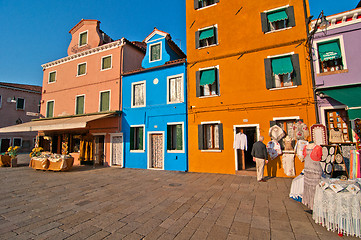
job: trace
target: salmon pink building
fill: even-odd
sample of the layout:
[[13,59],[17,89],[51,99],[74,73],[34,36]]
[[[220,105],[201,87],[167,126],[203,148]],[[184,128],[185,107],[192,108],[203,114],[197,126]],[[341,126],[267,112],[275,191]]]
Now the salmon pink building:
[[122,84],[121,77],[121,72],[141,68],[141,62],[145,54],[142,44],[131,42],[124,38],[115,41],[100,29],[100,20],[82,20],[69,31],[72,36],[68,49],[68,56],[42,65],[43,69],[43,89],[41,103],[41,119],[17,127],[18,131],[39,131],[39,145],[43,147],[45,151],[61,154],[71,154],[75,160],[74,164],[94,163],[108,166],[117,165],[122,166],[123,138],[121,131],[121,88]]

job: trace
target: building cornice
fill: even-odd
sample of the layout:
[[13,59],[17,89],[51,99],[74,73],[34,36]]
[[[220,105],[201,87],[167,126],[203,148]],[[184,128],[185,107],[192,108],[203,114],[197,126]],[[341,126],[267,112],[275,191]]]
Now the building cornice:
[[41,65],[44,71],[48,68],[56,66],[87,56],[93,55],[98,53],[101,52],[109,50],[123,46],[126,42],[124,38],[121,39],[107,44],[102,45],[98,47],[87,50],[68,56],[51,62]]

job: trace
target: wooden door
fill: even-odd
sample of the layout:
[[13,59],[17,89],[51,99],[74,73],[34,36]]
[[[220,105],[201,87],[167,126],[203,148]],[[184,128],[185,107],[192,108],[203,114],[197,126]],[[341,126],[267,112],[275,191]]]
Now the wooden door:
[[104,163],[104,156],[105,158],[104,151],[104,143],[105,137],[102,135],[98,135],[100,136],[95,136],[95,164],[103,165]]
[[163,140],[163,134],[151,134],[150,137],[150,168],[159,169],[163,169],[164,159],[164,154],[163,145],[164,147]]

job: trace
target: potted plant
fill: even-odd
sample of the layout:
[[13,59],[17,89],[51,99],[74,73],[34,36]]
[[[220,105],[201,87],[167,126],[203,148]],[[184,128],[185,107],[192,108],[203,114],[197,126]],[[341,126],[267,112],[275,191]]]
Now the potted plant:
[[33,148],[31,153],[28,155],[32,158],[34,157],[38,157],[40,156],[42,151],[43,151],[43,148],[41,147],[35,147],[37,148]]
[[11,158],[11,167],[16,167],[17,165],[17,157],[16,159],[17,153],[20,147],[19,146],[15,146],[15,147],[10,146],[7,151],[7,156],[8,154]]

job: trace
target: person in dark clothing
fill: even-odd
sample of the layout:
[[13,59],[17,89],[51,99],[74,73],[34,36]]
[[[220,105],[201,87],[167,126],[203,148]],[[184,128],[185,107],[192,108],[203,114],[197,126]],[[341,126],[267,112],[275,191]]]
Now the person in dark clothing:
[[263,178],[265,162],[267,165],[268,161],[268,157],[266,145],[263,143],[264,139],[264,137],[263,136],[259,136],[259,141],[255,142],[252,148],[251,154],[253,157],[253,161],[256,162],[257,176],[258,183],[259,182],[265,182],[265,180]]

